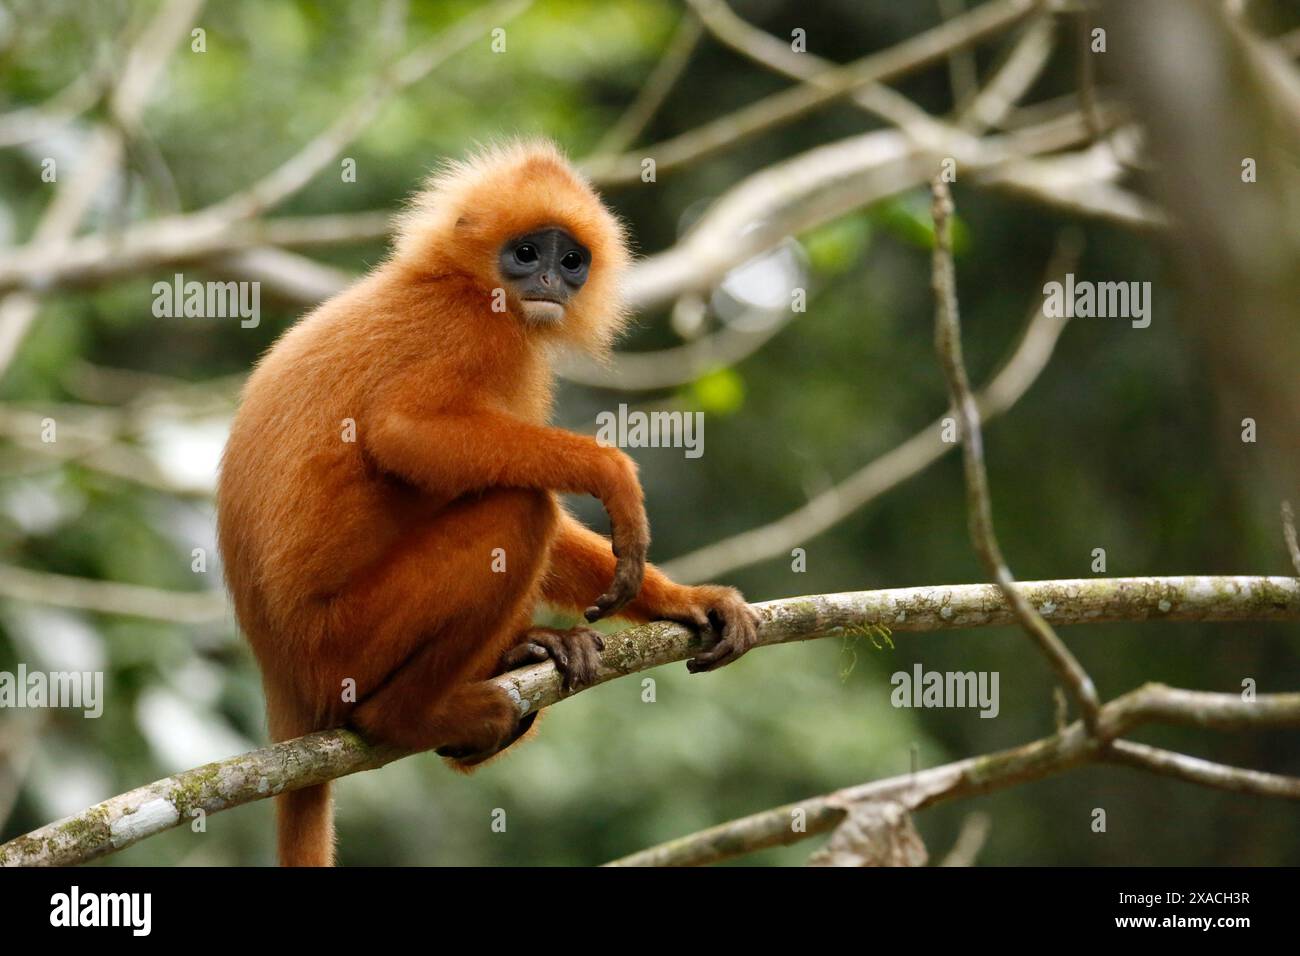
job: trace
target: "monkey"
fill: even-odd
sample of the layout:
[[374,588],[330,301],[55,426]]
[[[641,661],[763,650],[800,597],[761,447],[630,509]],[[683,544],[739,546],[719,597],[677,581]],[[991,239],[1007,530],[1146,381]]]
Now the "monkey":
[[[260,667],[272,740],[281,741],[322,729],[350,726],[371,742],[436,753],[466,772],[518,741],[535,721],[488,679],[516,667],[550,659],[569,689],[593,680],[603,645],[599,632],[585,624],[569,629],[534,627],[534,613],[541,605],[582,613],[588,623],[614,615],[635,622],[670,619],[717,638],[687,664],[696,673],[734,662],[757,642],[757,612],[730,586],[677,584],[648,562],[649,530],[636,464],[621,450],[551,425],[554,356],[567,348],[606,358],[629,313],[619,291],[631,258],[623,224],[550,140],[515,140],[484,147],[435,171],[398,217],[391,251],[372,271],[292,325],[257,362],[242,390],[218,474],[218,541],[236,618]],[[282,865],[333,865],[333,808],[327,782],[277,795],[278,854]],[[581,524],[558,500],[565,493],[596,496],[610,518],[609,538]]]

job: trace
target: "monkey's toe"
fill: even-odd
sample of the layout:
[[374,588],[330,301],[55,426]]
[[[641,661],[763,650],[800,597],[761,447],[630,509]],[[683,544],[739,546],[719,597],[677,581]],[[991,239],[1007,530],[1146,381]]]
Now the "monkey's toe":
[[600,632],[588,627],[581,626],[568,629],[534,628],[525,634],[525,643],[540,646],[554,663],[561,674],[563,690],[570,691],[593,682],[598,675],[600,664],[600,653],[604,648],[604,641]]
[[528,639],[506,651],[501,660],[501,673],[517,669],[547,660],[549,656],[547,648]]

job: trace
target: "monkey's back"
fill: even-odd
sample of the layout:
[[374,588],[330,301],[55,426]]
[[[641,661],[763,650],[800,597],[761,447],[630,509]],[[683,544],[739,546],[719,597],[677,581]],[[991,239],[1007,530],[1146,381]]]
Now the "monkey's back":
[[[367,408],[388,389],[418,381],[423,401],[431,411],[472,390],[496,407],[531,420],[545,420],[550,404],[549,367],[536,349],[527,349],[504,319],[472,310],[452,282],[418,282],[392,268],[382,267],[296,323],[266,353],[246,382],[223,457],[217,490],[218,530],[226,577],[240,623],[259,655],[266,644],[293,653],[314,636],[303,631],[320,623],[320,610],[364,568],[381,560],[424,517],[447,503],[376,470],[363,451]],[[496,320],[510,334],[492,338],[480,324],[467,334],[447,322],[447,315],[473,316],[474,323]]]
[[245,385],[222,460],[217,492],[218,534],[227,581],[240,623],[256,648],[263,639],[294,640],[303,612],[324,601],[345,584],[357,568],[381,552],[387,539],[398,531],[378,477],[368,467],[355,434],[368,396],[373,393],[376,369],[366,353],[386,346],[382,322],[361,312],[373,276],[315,310],[284,334],[260,361]]

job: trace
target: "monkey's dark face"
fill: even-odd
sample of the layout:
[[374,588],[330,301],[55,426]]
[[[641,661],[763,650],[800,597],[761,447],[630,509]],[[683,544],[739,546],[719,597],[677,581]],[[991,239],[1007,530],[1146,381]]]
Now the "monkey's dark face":
[[592,253],[563,229],[553,227],[534,231],[507,241],[499,253],[500,272],[519,303],[526,319],[541,324],[553,324],[562,320],[569,303],[588,279]]

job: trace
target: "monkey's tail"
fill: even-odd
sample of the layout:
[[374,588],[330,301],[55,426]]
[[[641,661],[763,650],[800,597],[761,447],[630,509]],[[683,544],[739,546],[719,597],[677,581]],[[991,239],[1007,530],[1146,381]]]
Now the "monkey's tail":
[[[335,842],[331,788],[328,782],[283,793],[276,798],[276,810],[278,853],[281,866],[299,866],[328,867],[334,864]],[[267,701],[269,729],[272,739],[278,742],[294,738],[318,729],[288,701],[268,684],[265,688]]]
[[324,783],[281,794],[277,799],[277,824],[279,859],[282,866],[330,867],[334,862],[334,838],[333,811],[330,784]]

